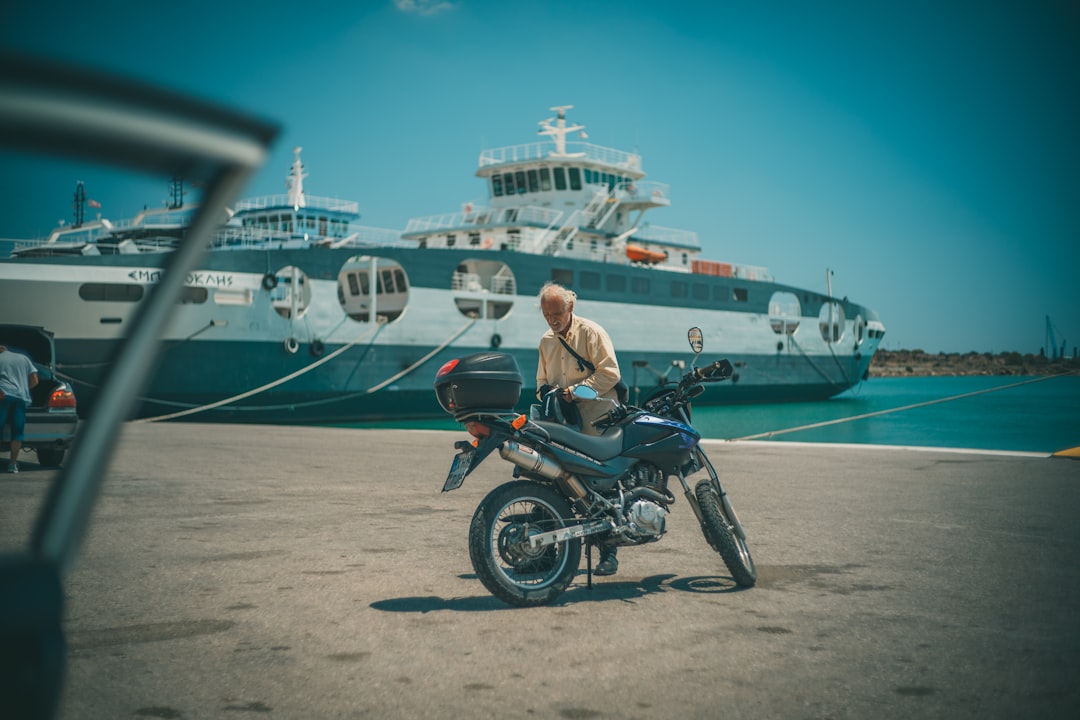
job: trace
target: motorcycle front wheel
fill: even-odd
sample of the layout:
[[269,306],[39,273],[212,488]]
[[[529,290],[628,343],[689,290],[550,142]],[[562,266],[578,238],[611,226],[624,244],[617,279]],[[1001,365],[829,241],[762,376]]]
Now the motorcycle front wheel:
[[725,515],[719,494],[710,479],[703,479],[696,485],[695,492],[702,514],[702,530],[709,544],[720,554],[737,585],[741,587],[753,587],[756,582],[756,568],[745,541],[737,535]]
[[469,533],[469,548],[472,565],[482,583],[492,595],[511,605],[525,607],[549,604],[558,598],[569,586],[579,566],[581,554],[581,540],[576,539],[536,548],[530,545],[528,537],[576,523],[572,510],[566,500],[552,488],[533,482],[517,481],[498,486],[482,500],[473,516]]

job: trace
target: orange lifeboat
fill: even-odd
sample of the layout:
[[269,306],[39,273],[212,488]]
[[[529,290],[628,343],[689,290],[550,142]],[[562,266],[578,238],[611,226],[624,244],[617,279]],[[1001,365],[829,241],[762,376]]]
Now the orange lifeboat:
[[654,251],[638,245],[626,244],[626,254],[629,259],[634,262],[643,262],[653,264],[661,262],[667,259],[667,252],[663,251]]

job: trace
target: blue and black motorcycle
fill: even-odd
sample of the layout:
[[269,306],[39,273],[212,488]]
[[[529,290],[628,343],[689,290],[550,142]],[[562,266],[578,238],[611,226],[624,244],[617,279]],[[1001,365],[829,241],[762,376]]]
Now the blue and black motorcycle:
[[[437,373],[435,387],[440,404],[476,439],[455,443],[458,450],[442,491],[454,490],[493,452],[514,465],[514,480],[496,487],[479,503],[469,529],[470,560],[483,585],[496,597],[514,606],[534,606],[552,603],[567,589],[579,569],[583,541],[598,546],[629,546],[655,542],[665,534],[665,519],[675,499],[667,487],[670,477],[677,478],[709,544],[721,555],[737,586],[752,587],[757,573],[742,528],[714,467],[699,444],[700,434],[691,426],[691,400],[701,394],[703,384],[729,379],[733,366],[725,359],[700,368],[695,365],[704,345],[699,327],[687,333],[694,356],[690,369],[676,384],[660,386],[639,408],[613,403],[610,412],[593,423],[603,434],[591,436],[558,421],[540,419],[545,413],[515,414],[512,409],[519,398],[523,378],[512,355],[488,351],[449,361]],[[583,385],[574,390],[580,400],[596,400],[595,392]],[[706,474],[692,490],[687,479],[701,470]]]

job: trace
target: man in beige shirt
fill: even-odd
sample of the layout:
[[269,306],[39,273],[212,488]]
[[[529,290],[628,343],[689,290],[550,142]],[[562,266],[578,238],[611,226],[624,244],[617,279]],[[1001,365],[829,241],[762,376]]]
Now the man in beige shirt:
[[[608,412],[613,405],[608,401],[617,399],[616,387],[621,377],[612,341],[600,324],[573,314],[576,297],[574,292],[557,284],[549,282],[543,286],[539,295],[541,311],[550,328],[540,339],[537,377],[538,399],[553,387],[563,388],[564,399],[573,401],[572,390],[579,385],[586,385],[598,393],[598,400],[577,401],[576,406],[580,412],[583,433],[596,435],[600,433],[592,426],[592,422]],[[598,576],[615,574],[618,565],[615,548],[602,548],[599,562],[595,572]]]

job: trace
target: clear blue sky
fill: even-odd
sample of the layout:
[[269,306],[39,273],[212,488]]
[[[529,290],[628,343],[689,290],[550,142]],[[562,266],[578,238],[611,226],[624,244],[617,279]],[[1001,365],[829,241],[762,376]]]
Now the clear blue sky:
[[[474,173],[480,149],[537,140],[537,124],[553,105],[573,104],[570,120],[585,124],[591,143],[641,152],[649,178],[671,184],[672,208],[651,212],[652,224],[696,230],[708,258],[768,266],[778,281],[824,290],[826,267],[833,270],[833,290],[878,310],[888,329],[884,347],[953,352],[1040,351],[1047,314],[1072,348],[1080,343],[1080,7],[1073,1],[736,2],[412,0],[239,4],[216,2],[149,3],[121,0],[109,3],[10,3],[0,30],[3,47],[63,58],[139,77],[278,120],[284,131],[248,194],[282,193],[293,146],[302,145],[310,193],[357,200],[368,225],[402,229],[409,218],[454,211],[487,195]],[[0,208],[0,238],[42,234],[69,214],[75,180],[82,180],[107,217],[123,218],[166,197],[162,182],[130,184],[97,170],[50,165],[16,178],[11,156],[3,156]]]

